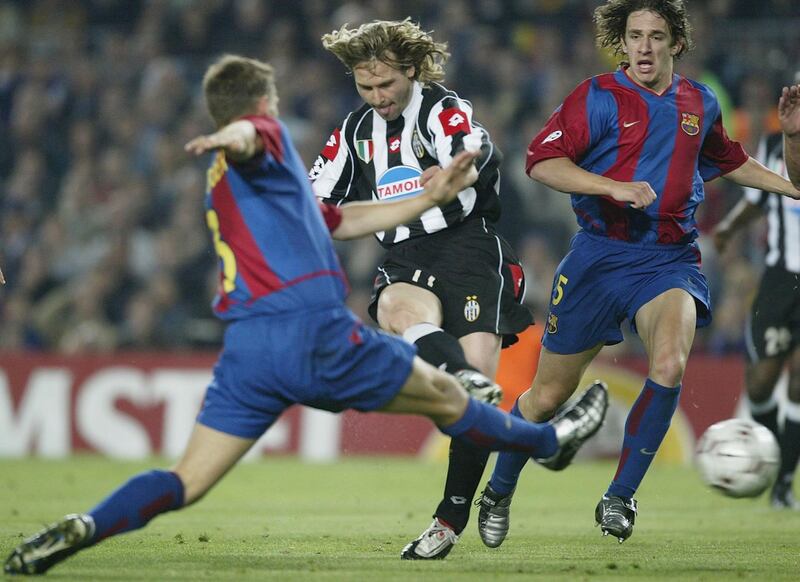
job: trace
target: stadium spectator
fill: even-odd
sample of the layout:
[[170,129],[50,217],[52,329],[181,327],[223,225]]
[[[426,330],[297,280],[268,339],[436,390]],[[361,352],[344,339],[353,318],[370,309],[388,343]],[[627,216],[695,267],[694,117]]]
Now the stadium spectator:
[[[124,2],[117,0],[32,0],[2,3],[0,11],[0,257],[8,282],[0,294],[1,301],[10,299],[26,268],[26,249],[47,239],[47,280],[56,286],[67,286],[104,258],[105,246],[79,238],[87,231],[60,223],[60,198],[75,166],[80,167],[85,195],[103,213],[97,162],[107,148],[120,150],[146,211],[136,217],[136,226],[123,237],[130,239],[127,272],[136,288],[147,286],[147,273],[157,268],[151,253],[159,229],[172,222],[176,183],[189,175],[201,181],[205,169],[175,152],[175,146],[208,129],[198,95],[187,88],[196,86],[210,57],[225,51],[268,57],[275,64],[282,87],[282,110],[304,160],[311,162],[318,152],[320,134],[355,107],[351,79],[339,73],[317,39],[325,32],[346,22],[363,22],[374,18],[399,19],[414,13],[426,27],[451,40],[447,87],[474,98],[475,116],[492,129],[493,141],[509,156],[503,172],[503,213],[497,226],[517,249],[529,230],[546,233],[551,255],[562,256],[575,227],[556,206],[531,204],[535,186],[523,175],[522,164],[513,160],[526,150],[525,127],[539,127],[575,80],[601,71],[606,56],[593,48],[590,36],[582,33],[590,23],[586,2],[503,3],[469,0],[440,4],[411,0],[399,3],[297,1],[272,4],[250,0]],[[772,0],[750,9],[750,2],[692,3],[696,23],[707,22],[702,35],[708,50],[695,55],[698,72],[685,75],[705,82],[713,74],[731,97],[732,107],[741,107],[744,81],[753,73],[770,80],[775,91],[787,64],[800,60],[795,21],[796,9],[790,0]],[[208,314],[205,287],[210,269],[202,256],[172,273],[189,317],[188,325],[165,341],[170,345],[208,348],[220,341],[220,328]],[[378,258],[373,240],[363,240],[338,246],[354,287],[351,302],[368,292]],[[26,215],[6,198],[11,176],[28,173],[18,166],[34,150],[44,168]],[[206,50],[188,52],[169,37],[175,30],[188,37],[195,33],[179,30],[195,17],[182,14],[199,11],[215,28]],[[728,209],[726,184],[710,187],[701,227],[715,225]],[[713,255],[705,262],[718,312],[724,309],[725,281],[716,279]],[[160,97],[172,117],[154,126],[153,95]],[[32,326],[40,297],[26,297],[31,308],[14,316]],[[743,258],[757,265],[762,258],[742,247]],[[158,81],[164,78],[177,79],[175,92]],[[30,349],[57,350],[57,344],[45,342]],[[123,321],[116,315],[110,323],[119,329]],[[483,90],[490,85],[498,89],[497,97]],[[198,233],[203,216],[194,211]],[[206,240],[201,254],[212,252]],[[754,136],[765,130],[753,125]],[[87,226],[95,219],[90,208]],[[59,245],[52,244],[59,229]],[[92,251],[82,258],[80,249]]]
[[[638,507],[633,497],[665,435],[678,402],[683,374],[697,327],[707,326],[711,318],[709,292],[700,264],[695,208],[704,199],[703,182],[722,176],[738,184],[768,190],[796,199],[800,194],[787,180],[748,156],[739,144],[726,136],[715,94],[703,84],[674,74],[674,61],[692,48],[691,28],[683,0],[608,0],[594,11],[598,43],[623,58],[618,71],[591,77],[574,89],[530,143],[526,169],[531,178],[570,194],[580,228],[569,253],[557,268],[538,368],[531,389],[520,397],[513,414],[539,423],[549,418],[572,395],[588,365],[604,346],[622,342],[621,324],[626,318],[643,343],[650,363],[648,377],[629,413],[617,473],[596,507],[595,518],[604,535],[612,535],[621,542],[631,536]],[[513,453],[501,453],[490,481],[480,500],[479,529],[485,545],[499,547],[508,532],[510,504],[520,473],[528,459]]]

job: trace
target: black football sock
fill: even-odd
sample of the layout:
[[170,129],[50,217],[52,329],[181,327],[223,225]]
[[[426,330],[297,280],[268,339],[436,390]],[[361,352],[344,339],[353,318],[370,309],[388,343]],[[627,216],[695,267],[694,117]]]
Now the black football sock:
[[781,453],[781,464],[779,474],[779,478],[791,482],[797,467],[800,456],[800,403],[789,402],[786,407],[786,415],[784,425],[780,435],[779,441]]
[[[490,452],[458,439],[453,439],[450,444],[448,469],[443,498],[439,504],[434,515],[448,525],[458,534],[466,527],[473,498],[482,477]],[[428,363],[452,373],[465,369],[478,371],[467,363],[463,349],[457,339],[440,328],[428,323],[420,323],[408,328],[402,337],[417,346],[419,356]]]
[[748,398],[747,401],[752,418],[757,422],[768,428],[778,440],[780,440],[777,420],[778,414],[778,404],[773,395],[766,401],[757,403]]
[[477,371],[475,367],[467,363],[463,349],[457,339],[431,323],[419,323],[408,328],[403,334],[403,338],[417,346],[418,354],[422,359],[438,368],[442,368],[451,373],[466,369]]
[[444,493],[444,497],[438,506],[434,516],[445,522],[458,534],[462,533],[468,522],[472,501],[482,477],[490,452],[486,449],[476,447],[469,443],[452,438],[449,451],[449,464]]

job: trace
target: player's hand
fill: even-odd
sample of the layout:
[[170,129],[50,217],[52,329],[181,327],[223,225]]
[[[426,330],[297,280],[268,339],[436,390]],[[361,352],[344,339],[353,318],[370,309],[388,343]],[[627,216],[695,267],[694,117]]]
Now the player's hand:
[[723,224],[719,224],[714,230],[712,234],[713,243],[715,248],[719,254],[723,254],[727,247],[733,233],[733,231],[727,226]]
[[186,151],[198,155],[217,149],[223,149],[239,157],[247,157],[253,154],[255,150],[256,136],[255,126],[249,120],[240,120],[232,123],[212,134],[200,136],[190,141],[184,146]]
[[439,166],[435,165],[428,168],[423,171],[420,177],[420,184],[423,188],[427,184],[430,179],[443,169]]
[[457,154],[446,168],[436,171],[426,180],[425,193],[438,205],[444,205],[455,199],[459,192],[475,183],[479,174],[473,162],[481,152],[462,151]]
[[800,84],[788,87],[784,87],[780,96],[778,106],[778,115],[782,131],[790,138],[795,139],[800,139]]
[[[797,200],[800,200],[800,189],[799,189],[795,187],[793,190],[789,191],[786,195],[790,198]],[[800,135],[797,137],[800,138]]]
[[642,182],[617,182],[612,190],[611,197],[616,201],[629,203],[632,208],[639,209],[644,209],[656,200],[656,194],[648,182],[640,181]]

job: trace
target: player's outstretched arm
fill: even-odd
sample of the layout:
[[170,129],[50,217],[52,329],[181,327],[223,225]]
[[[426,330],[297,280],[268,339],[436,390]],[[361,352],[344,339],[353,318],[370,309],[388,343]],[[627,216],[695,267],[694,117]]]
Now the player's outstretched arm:
[[733,234],[748,224],[756,218],[762,215],[761,209],[757,205],[750,203],[744,196],[718,224],[713,231],[713,240],[716,250],[721,254],[724,252]]
[[643,209],[656,200],[656,194],[648,182],[620,182],[587,171],[579,167],[571,160],[565,157],[546,159],[538,162],[530,169],[529,176],[533,179],[561,192],[591,195],[604,195],[609,196],[615,200],[629,203],[632,208]]
[[198,155],[217,149],[223,149],[227,157],[235,161],[243,161],[251,158],[262,150],[263,146],[252,121],[242,119],[231,123],[211,134],[200,136],[188,142],[184,147],[186,151]]
[[335,239],[346,240],[360,237],[380,231],[390,229],[415,219],[425,211],[437,205],[444,205],[455,199],[459,192],[474,182],[477,177],[477,171],[473,162],[479,152],[462,151],[454,157],[450,165],[443,169],[434,173],[425,181],[423,193],[415,197],[393,202],[357,202],[341,205],[342,219],[339,225],[331,234]]
[[778,104],[778,116],[784,136],[784,156],[789,177],[795,187],[800,188],[800,83],[789,87],[784,87]]
[[780,194],[796,199],[800,199],[800,190],[794,187],[792,183],[763,165],[750,156],[747,161],[738,168],[724,175],[724,178],[745,187],[750,187]]

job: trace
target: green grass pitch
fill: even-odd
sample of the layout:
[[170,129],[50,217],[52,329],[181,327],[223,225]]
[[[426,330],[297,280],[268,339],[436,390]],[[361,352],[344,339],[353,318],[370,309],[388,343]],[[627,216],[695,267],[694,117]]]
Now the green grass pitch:
[[[753,500],[731,500],[705,488],[692,468],[653,466],[638,494],[640,513],[633,537],[621,545],[594,528],[593,509],[615,468],[611,462],[582,462],[560,473],[550,473],[530,463],[524,472],[513,503],[511,533],[502,547],[492,551],[481,544],[476,529],[476,508],[463,538],[444,562],[401,562],[399,550],[426,526],[441,492],[446,467],[440,463],[381,458],[344,460],[330,465],[312,465],[285,458],[267,459],[238,467],[202,501],[190,508],[156,518],[146,529],[111,539],[72,558],[48,572],[48,580],[412,580],[711,580],[797,580],[800,576],[800,512],[771,511],[764,497]],[[119,462],[95,457],[77,457],[66,461],[0,460],[0,548],[3,560],[20,539],[64,514],[87,509],[131,474],[152,466],[148,463]]]

